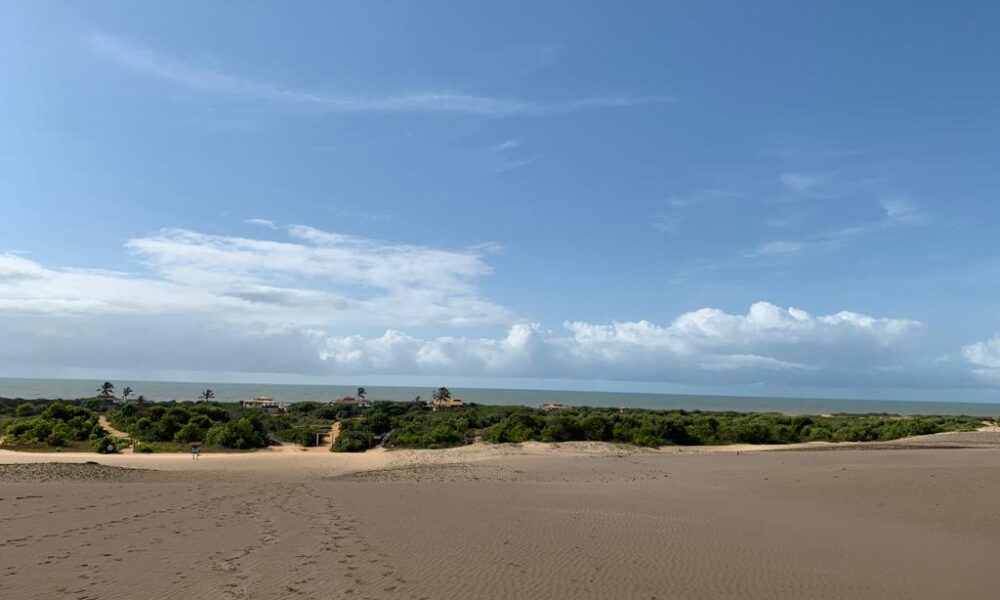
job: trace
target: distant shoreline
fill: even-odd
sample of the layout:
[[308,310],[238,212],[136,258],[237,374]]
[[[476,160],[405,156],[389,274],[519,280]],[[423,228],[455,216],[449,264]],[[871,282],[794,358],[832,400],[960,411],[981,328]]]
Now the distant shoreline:
[[[566,405],[659,410],[677,409],[750,412],[778,412],[791,415],[803,415],[831,413],[886,413],[906,415],[965,415],[1000,416],[1000,402],[960,402],[925,400],[867,399],[754,395],[750,396],[672,393],[587,391],[531,389],[484,388],[450,386],[455,393],[468,401],[486,405],[517,405],[533,407],[548,402],[558,402]],[[200,390],[210,386],[216,393],[216,402],[238,402],[250,397],[265,395],[284,402],[311,401],[325,402],[353,393],[357,386],[309,384],[265,384],[135,381],[130,382],[137,392],[152,401],[186,400],[196,398]],[[78,398],[92,394],[97,382],[93,380],[65,379],[0,378],[0,397],[33,399],[42,398]],[[413,386],[366,386],[372,399],[407,402],[417,396],[428,398],[434,388]]]

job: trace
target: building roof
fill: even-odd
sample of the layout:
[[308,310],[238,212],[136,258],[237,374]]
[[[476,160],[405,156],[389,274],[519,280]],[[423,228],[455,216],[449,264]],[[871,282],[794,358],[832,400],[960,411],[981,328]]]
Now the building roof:
[[455,398],[450,398],[446,399],[433,399],[431,403],[435,406],[444,407],[453,406],[463,406],[465,402],[461,399]]

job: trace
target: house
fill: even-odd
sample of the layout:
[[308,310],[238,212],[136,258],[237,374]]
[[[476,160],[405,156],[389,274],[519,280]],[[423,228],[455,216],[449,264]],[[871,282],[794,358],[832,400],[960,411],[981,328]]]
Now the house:
[[552,412],[565,410],[570,408],[564,404],[552,402],[548,402],[541,405],[541,410],[548,412]]
[[465,404],[462,399],[454,398],[436,398],[431,401],[431,406],[433,410],[456,408],[463,407]]
[[118,398],[110,394],[105,395],[101,394],[96,397],[100,402],[100,408],[103,412],[120,405],[125,403]]
[[259,396],[257,397],[242,401],[241,404],[244,408],[252,408],[262,410],[272,414],[283,413],[287,411],[287,406],[274,400],[270,397],[266,396]]
[[333,404],[339,406],[351,406],[359,408],[367,408],[371,406],[370,401],[365,398],[357,398],[349,396],[345,396],[334,401]]

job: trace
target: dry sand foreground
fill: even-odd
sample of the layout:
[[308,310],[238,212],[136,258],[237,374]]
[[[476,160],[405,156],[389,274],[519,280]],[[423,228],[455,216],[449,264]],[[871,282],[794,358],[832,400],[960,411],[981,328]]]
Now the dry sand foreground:
[[0,475],[0,599],[315,598],[481,599],[669,598],[994,599],[1000,597],[1000,433],[982,433],[931,439],[907,446],[978,445],[968,449],[844,450],[835,452],[671,453],[624,450],[601,445],[477,447],[447,451],[371,452],[361,456],[285,452],[205,457],[196,463],[186,456],[120,456],[96,458],[107,465],[145,466],[157,470],[129,471],[96,465],[42,464],[46,461],[94,460],[96,456],[1,454]]

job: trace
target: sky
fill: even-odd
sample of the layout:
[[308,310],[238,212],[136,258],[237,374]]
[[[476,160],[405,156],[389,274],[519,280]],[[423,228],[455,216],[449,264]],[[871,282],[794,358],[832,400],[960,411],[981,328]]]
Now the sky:
[[397,384],[421,383],[667,392],[995,401],[1000,383],[1000,202],[1000,80],[995,77],[1000,7],[988,2],[310,2],[288,5],[235,2],[13,2],[0,6],[0,376],[275,382]]

